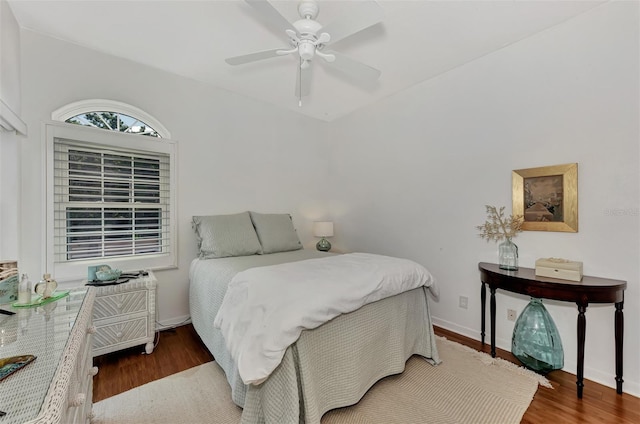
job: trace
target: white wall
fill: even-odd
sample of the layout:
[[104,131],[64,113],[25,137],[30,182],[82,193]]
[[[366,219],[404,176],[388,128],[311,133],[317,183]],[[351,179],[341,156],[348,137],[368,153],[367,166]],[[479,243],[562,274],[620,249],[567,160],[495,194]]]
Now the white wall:
[[12,109],[14,113],[19,114],[21,109],[20,76],[20,32],[18,24],[12,11],[8,4],[5,0],[0,0],[0,97],[4,103]]
[[[22,138],[12,131],[5,131],[0,128],[0,260],[17,260],[19,252],[19,236],[18,232],[20,200],[19,181],[19,143]],[[0,0],[0,99],[12,114],[19,116],[21,109],[20,76],[20,32],[18,24],[6,1]]]
[[179,269],[155,272],[159,280],[158,299],[159,321],[165,324],[179,322],[188,317],[188,269],[190,262],[196,255],[196,240],[190,224],[192,215],[231,213],[253,210],[264,213],[290,212],[304,244],[313,244],[310,234],[311,221],[326,212],[323,191],[326,179],[326,124],[189,80],[28,31],[22,31],[23,102],[24,118],[30,128],[28,139],[23,143],[22,156],[23,181],[21,269],[36,277],[43,272],[44,260],[42,252],[44,228],[44,158],[41,122],[49,120],[52,111],[66,104],[83,99],[100,98],[117,100],[140,108],[155,117],[167,128],[178,143],[178,223]]
[[[536,258],[554,256],[583,261],[585,274],[629,281],[625,297],[624,390],[640,395],[640,267],[639,123],[638,3],[614,2],[449,72],[331,124],[329,138],[332,209],[336,225],[335,244],[347,250],[369,251],[411,258],[427,266],[439,281],[441,297],[432,304],[435,323],[479,340],[480,329],[480,287],[478,261],[497,262],[496,244],[481,241],[474,227],[485,222],[484,204],[511,206],[511,170],[575,162],[579,163],[579,233],[523,232],[515,240],[520,249],[520,266],[533,267]],[[585,377],[614,387],[614,305],[591,305],[587,310]],[[565,370],[576,373],[576,305],[545,301],[560,331],[565,351]],[[497,330],[498,346],[509,351],[513,323],[506,320],[506,308],[522,310],[529,300],[526,296],[498,293]],[[468,310],[458,307],[459,296],[469,297]]]
[[0,130],[0,259],[5,260],[18,260],[19,254],[19,215],[20,206],[19,183],[19,157],[20,149],[19,138],[14,132],[7,132]]

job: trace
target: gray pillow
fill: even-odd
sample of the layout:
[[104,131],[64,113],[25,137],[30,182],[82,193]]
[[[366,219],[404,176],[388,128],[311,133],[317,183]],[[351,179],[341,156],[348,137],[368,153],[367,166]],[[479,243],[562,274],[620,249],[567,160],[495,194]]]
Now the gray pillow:
[[203,259],[237,256],[247,256],[261,253],[261,246],[254,228],[248,211],[239,214],[225,215],[203,216],[194,216],[192,220],[194,229],[198,239],[199,253],[199,257]]
[[292,222],[292,217],[288,214],[263,214],[254,212],[250,212],[251,219],[255,228],[257,234],[264,254],[298,250],[303,248]]

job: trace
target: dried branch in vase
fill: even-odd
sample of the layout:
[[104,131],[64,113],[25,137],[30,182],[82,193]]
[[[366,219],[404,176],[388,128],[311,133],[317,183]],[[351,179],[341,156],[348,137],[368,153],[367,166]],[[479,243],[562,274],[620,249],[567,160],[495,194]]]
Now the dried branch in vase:
[[484,224],[476,227],[480,232],[480,237],[489,241],[493,240],[498,241],[515,237],[518,233],[522,231],[522,225],[524,221],[524,217],[520,215],[505,217],[504,213],[505,207],[503,206],[498,209],[493,206],[486,205],[487,219]]

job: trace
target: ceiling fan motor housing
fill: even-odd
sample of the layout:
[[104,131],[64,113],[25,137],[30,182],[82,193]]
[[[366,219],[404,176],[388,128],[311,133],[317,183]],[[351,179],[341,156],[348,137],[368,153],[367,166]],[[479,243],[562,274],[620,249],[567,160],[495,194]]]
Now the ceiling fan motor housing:
[[323,26],[319,23],[311,19],[300,19],[292,24],[301,36],[301,38],[312,36],[315,37],[317,33]]
[[300,56],[303,60],[310,60],[314,57],[316,50],[316,46],[312,41],[308,40],[301,40],[298,47],[298,52]]
[[303,18],[307,18],[314,19],[317,17],[319,10],[318,6],[316,2],[311,0],[301,1],[298,8],[299,15]]
[[317,34],[323,26],[313,19],[317,14],[318,10],[316,3],[312,1],[305,1],[300,3],[299,8],[300,15],[304,18],[297,21],[292,24],[299,34],[299,39],[297,42],[299,56],[305,61],[311,60],[315,55],[318,37]]

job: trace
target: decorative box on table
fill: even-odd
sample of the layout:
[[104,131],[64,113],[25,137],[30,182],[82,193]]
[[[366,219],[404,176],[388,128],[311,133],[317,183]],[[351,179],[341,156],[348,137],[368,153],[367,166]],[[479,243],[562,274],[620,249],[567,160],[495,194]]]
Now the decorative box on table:
[[562,279],[573,281],[581,281],[583,276],[583,263],[578,261],[571,261],[566,259],[556,258],[541,258],[535,261],[535,275],[538,276],[548,277]]

